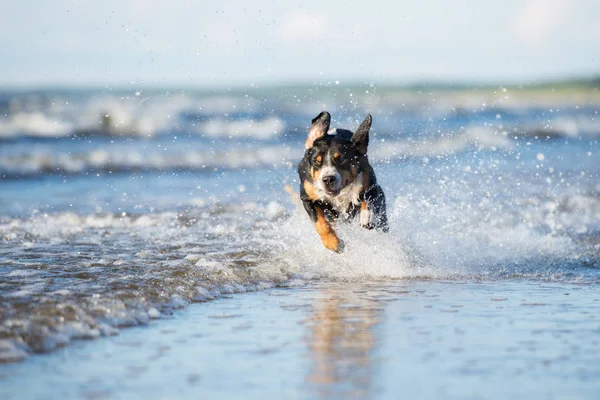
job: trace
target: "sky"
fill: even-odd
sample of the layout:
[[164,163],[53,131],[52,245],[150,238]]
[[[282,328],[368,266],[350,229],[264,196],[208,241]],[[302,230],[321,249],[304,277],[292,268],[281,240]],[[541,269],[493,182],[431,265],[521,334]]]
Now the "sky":
[[408,83],[426,81],[447,82],[532,82],[600,74],[600,0],[531,0],[479,1],[472,0],[366,1],[308,1],[304,2],[255,0],[249,1],[108,0],[104,1],[32,0],[10,1],[0,1],[0,47],[3,53],[0,68],[0,86],[104,85],[183,86],[214,86],[319,82],[323,81]]

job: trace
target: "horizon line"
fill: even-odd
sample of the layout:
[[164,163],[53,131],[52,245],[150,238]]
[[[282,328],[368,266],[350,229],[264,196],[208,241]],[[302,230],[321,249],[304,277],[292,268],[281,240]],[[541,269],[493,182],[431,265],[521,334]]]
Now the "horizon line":
[[223,83],[216,83],[206,84],[177,82],[165,83],[140,82],[88,83],[73,83],[65,82],[18,84],[0,83],[0,91],[18,91],[22,92],[33,91],[66,90],[117,90],[147,90],[151,91],[164,90],[202,91],[225,90],[231,91],[248,90],[265,90],[289,87],[333,87],[374,86],[415,90],[422,88],[453,89],[481,89],[497,87],[542,87],[554,85],[579,85],[592,84],[591,88],[600,88],[600,72],[592,74],[582,74],[551,78],[546,77],[538,79],[478,79],[458,78],[454,79],[436,78],[402,79],[375,79],[369,80],[358,78],[347,79],[323,78],[315,80],[306,79],[268,80],[250,80],[246,83],[236,81],[229,84]]

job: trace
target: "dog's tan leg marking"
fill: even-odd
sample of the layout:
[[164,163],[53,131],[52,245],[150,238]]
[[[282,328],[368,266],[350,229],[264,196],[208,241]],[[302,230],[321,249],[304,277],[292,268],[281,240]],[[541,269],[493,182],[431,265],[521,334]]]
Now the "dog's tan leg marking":
[[316,208],[317,218],[315,225],[316,231],[320,236],[323,243],[326,248],[335,252],[341,252],[343,248],[343,243],[337,236],[327,220],[325,218],[323,210],[319,208]]

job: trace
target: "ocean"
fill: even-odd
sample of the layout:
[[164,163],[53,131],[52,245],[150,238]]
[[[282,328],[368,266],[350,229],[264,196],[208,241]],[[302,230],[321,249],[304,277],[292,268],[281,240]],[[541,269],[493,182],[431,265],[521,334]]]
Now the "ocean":
[[[0,363],[8,363],[0,374],[0,383],[17,389],[48,352],[84,345],[88,352],[137,325],[141,341],[176,318],[230,302],[258,301],[281,291],[291,296],[349,287],[356,293],[393,288],[386,296],[398,296],[406,285],[436,292],[445,309],[452,311],[452,304],[444,302],[445,287],[482,297],[478,284],[489,289],[488,302],[505,288],[526,306],[543,304],[543,295],[531,303],[525,300],[530,287],[552,287],[551,303],[559,308],[557,293],[585,290],[585,313],[598,312],[600,267],[600,94],[594,91],[539,91],[516,87],[467,89],[401,88],[372,85],[341,86],[334,82],[324,85],[223,90],[59,89],[3,91],[0,95]],[[338,227],[347,247],[342,255],[326,251],[302,207],[283,187],[298,188],[297,166],[311,119],[324,109],[332,113],[332,127],[355,129],[368,111],[373,117],[368,155],[387,198],[390,233],[362,230],[357,223]],[[589,341],[588,357],[599,360],[598,321],[593,321],[581,341]],[[583,311],[574,295],[563,317],[576,327]],[[386,335],[408,335],[400,325],[381,324],[360,325],[376,337],[378,326],[386,326]],[[567,383],[589,394],[593,378],[584,386],[573,371]],[[446,373],[415,362],[423,373],[448,377]],[[394,383],[393,369],[371,373]],[[364,376],[342,375],[359,387]],[[267,317],[249,312],[249,325]],[[477,375],[494,376],[493,363]],[[375,343],[365,351],[383,356]],[[457,398],[470,396],[459,384]],[[391,394],[380,381],[378,394]],[[469,315],[469,324],[487,318]],[[323,392],[325,398],[347,392]],[[597,368],[585,377],[599,377]],[[354,394],[369,396],[364,387]],[[456,329],[468,329],[456,320]]]

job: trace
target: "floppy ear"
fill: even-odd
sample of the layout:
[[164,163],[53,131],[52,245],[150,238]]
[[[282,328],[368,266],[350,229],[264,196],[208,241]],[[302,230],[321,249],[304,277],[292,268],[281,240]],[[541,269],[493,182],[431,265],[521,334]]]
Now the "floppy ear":
[[370,114],[367,114],[364,120],[353,135],[351,140],[362,154],[366,154],[369,140],[369,132],[372,122],[372,118]]
[[312,121],[312,126],[309,131],[307,139],[305,143],[305,148],[308,149],[312,148],[315,141],[324,136],[328,132],[330,124],[331,116],[327,111],[323,111],[316,117]]

